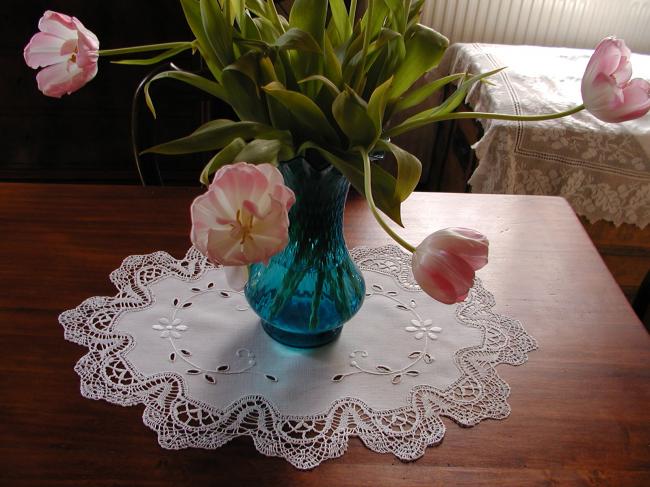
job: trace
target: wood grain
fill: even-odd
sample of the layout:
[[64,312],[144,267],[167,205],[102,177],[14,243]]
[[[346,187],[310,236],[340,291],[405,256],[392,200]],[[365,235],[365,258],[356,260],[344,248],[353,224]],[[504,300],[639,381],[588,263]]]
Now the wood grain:
[[[3,408],[0,424],[0,484],[10,486],[77,485],[99,486],[228,485],[384,486],[593,485],[635,486],[650,485],[650,340],[565,200],[551,197],[444,194],[415,194],[404,207],[405,236],[416,243],[433,230],[448,226],[469,226],[484,232],[491,240],[490,264],[479,273],[486,287],[495,294],[498,312],[520,319],[539,343],[539,350],[531,353],[529,362],[520,367],[499,366],[499,373],[512,387],[510,418],[502,421],[486,421],[473,428],[462,428],[447,420],[446,439],[417,462],[403,463],[391,456],[373,453],[354,438],[345,456],[326,462],[312,471],[300,472],[283,460],[258,455],[248,438],[240,438],[217,450],[166,451],[158,445],[154,433],[141,423],[142,406],[125,408],[82,398],[73,366],[86,350],[65,340],[56,316],[91,296],[115,294],[107,276],[127,255],[164,250],[179,258],[189,248],[189,204],[199,189],[104,186],[1,184],[0,189],[0,283],[0,341],[2,348],[0,392]],[[351,198],[346,217],[346,235],[349,245],[379,245],[391,242],[372,220],[362,200]]]

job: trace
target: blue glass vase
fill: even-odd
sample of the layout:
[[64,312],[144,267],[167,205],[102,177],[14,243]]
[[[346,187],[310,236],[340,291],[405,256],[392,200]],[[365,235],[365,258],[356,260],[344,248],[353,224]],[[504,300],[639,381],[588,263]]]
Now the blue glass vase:
[[321,346],[337,338],[341,332],[343,326],[361,307],[365,294],[365,284],[361,273],[350,257],[343,236],[343,213],[350,182],[331,166],[321,170],[315,169],[303,157],[279,164],[286,185],[295,192],[296,200],[289,213],[290,224],[288,244],[283,251],[272,257],[267,265],[260,263],[252,265],[245,293],[248,303],[261,319],[264,330],[274,339],[289,346],[304,348]]

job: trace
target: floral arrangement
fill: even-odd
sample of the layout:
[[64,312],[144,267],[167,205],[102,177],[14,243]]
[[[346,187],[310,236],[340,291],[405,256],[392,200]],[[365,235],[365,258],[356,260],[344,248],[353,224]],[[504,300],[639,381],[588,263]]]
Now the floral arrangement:
[[[444,303],[453,303],[464,299],[477,270],[487,263],[488,241],[483,235],[469,229],[447,229],[433,233],[417,247],[405,241],[387,224],[379,210],[401,226],[400,206],[415,188],[421,176],[421,163],[415,156],[391,142],[390,138],[433,122],[462,118],[487,118],[513,120],[547,120],[567,116],[584,109],[605,122],[620,122],[642,116],[650,110],[650,82],[631,78],[630,52],[622,40],[607,38],[598,45],[588,65],[582,83],[582,104],[564,112],[530,116],[456,111],[471,87],[499,71],[476,74],[456,73],[414,89],[414,82],[437,65],[449,43],[443,35],[418,22],[424,0],[369,0],[367,10],[357,17],[356,0],[347,8],[343,0],[296,0],[287,18],[277,12],[273,0],[179,0],[195,38],[189,41],[100,50],[98,38],[75,18],[48,10],[39,22],[39,31],[24,49],[24,58],[31,68],[43,68],[36,76],[40,91],[55,98],[76,91],[96,76],[99,58],[151,52],[159,53],[144,59],[122,59],[122,64],[152,65],[188,50],[201,55],[210,73],[206,78],[187,71],[163,71],[145,85],[146,102],[155,117],[155,109],[149,85],[167,77],[190,85],[231,105],[239,120],[213,120],[184,137],[149,148],[145,152],[176,154],[214,152],[199,178],[209,189],[192,204],[192,242],[213,261],[229,267],[232,279],[245,284],[247,264],[267,260],[287,244],[288,212],[295,199],[293,192],[284,185],[277,164],[309,153],[312,164],[337,168],[365,198],[378,223],[403,247],[413,253],[413,276],[427,293]],[[426,109],[397,123],[398,114],[421,104],[431,95],[451,83],[458,84],[454,93],[437,107]],[[393,153],[395,170],[389,172],[371,161],[372,152]]]

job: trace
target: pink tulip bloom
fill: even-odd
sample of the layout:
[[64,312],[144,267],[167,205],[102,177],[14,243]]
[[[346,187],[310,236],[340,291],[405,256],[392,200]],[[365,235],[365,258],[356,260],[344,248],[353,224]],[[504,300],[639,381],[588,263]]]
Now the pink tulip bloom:
[[639,78],[631,80],[632,68],[630,61],[631,52],[623,40],[610,37],[602,40],[596,48],[588,64],[583,78],[581,87],[583,102],[587,110],[602,121],[609,122],[621,122],[638,118],[646,114],[650,109],[650,83],[646,80]]
[[464,300],[473,284],[476,271],[487,264],[489,242],[485,236],[474,230],[463,228],[448,228],[433,233],[423,240],[413,253],[412,262],[413,275],[423,291],[442,303],[451,304]]
[[[192,224],[191,239],[195,247],[212,262],[228,266],[244,266],[257,262],[268,262],[269,258],[284,249],[288,242],[289,210],[296,200],[292,190],[285,186],[282,175],[279,170],[270,164],[253,165],[243,162],[233,164],[224,166],[217,171],[207,192],[194,200],[191,207]],[[231,284],[236,288],[242,288],[246,278],[244,269],[227,269],[227,276]]]
[[40,32],[35,34],[24,49],[24,58],[28,66],[35,69],[44,67],[36,76],[39,90],[48,96],[60,98],[64,94],[69,94],[79,89],[95,77],[97,69],[99,43],[98,38],[77,19],[66,15],[51,11],[46,11],[38,24]]

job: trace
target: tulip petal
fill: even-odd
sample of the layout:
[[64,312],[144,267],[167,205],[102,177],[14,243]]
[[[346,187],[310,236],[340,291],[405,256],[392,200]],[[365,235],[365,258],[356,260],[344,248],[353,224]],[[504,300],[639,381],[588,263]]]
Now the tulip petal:
[[635,119],[643,116],[650,111],[650,83],[643,79],[638,78],[633,80],[623,89],[623,93],[625,100],[625,113],[621,114],[620,121],[625,121]]
[[424,240],[423,244],[435,249],[448,251],[460,256],[469,263],[474,270],[478,270],[486,265],[487,261],[489,242],[485,236],[475,230],[457,227],[459,228],[449,228],[435,232]]
[[44,67],[63,62],[65,62],[70,58],[69,54],[62,54],[62,48],[65,41],[53,35],[45,33],[37,33],[31,39],[24,50],[24,57],[26,64],[30,67],[35,69],[40,67]]
[[99,51],[99,42],[96,36],[91,32],[81,26],[81,30],[79,30],[78,35],[77,47],[78,51],[77,56],[77,64],[82,68],[94,65],[98,62],[99,56],[98,49]]
[[216,175],[211,186],[220,189],[218,193],[222,204],[226,206],[225,199],[235,208],[241,209],[245,200],[254,201],[257,205],[260,213],[266,213],[270,202],[267,193],[269,185],[263,173],[258,170],[255,166],[244,163],[238,163],[224,167],[218,178]]
[[240,239],[232,237],[231,230],[224,227],[218,228],[209,228],[208,233],[207,255],[212,262],[216,262],[225,265],[242,265],[246,264],[242,250],[242,245]]
[[36,77],[39,90],[48,96],[59,98],[65,94],[73,92],[76,84],[74,80],[75,76],[79,75],[80,71],[74,63],[68,62],[56,64],[46,67],[39,72]]
[[191,240],[193,244],[202,254],[207,255],[208,231],[210,227],[210,223],[214,223],[217,218],[213,208],[210,204],[210,200],[208,195],[199,195],[193,202],[191,206],[191,217],[192,223]]
[[414,253],[413,274],[416,280],[424,292],[435,299],[445,304],[453,304],[456,298],[454,288],[446,277],[435,270],[435,266],[428,266],[423,262],[419,263],[415,261],[415,255]]
[[629,82],[631,78],[632,74],[632,66],[629,59],[629,53],[628,56],[622,55],[620,59],[619,64],[616,69],[611,75],[619,86]]
[[53,35],[65,40],[77,38],[76,27],[72,17],[56,12],[47,10],[39,21],[38,26],[40,31]]
[[[249,214],[258,219],[262,219],[267,215],[260,212],[258,205],[252,201],[247,199],[243,201],[242,208]],[[269,206],[268,210],[271,211],[271,209]]]
[[262,173],[267,180],[270,186],[279,185],[284,185],[284,179],[282,175],[273,165],[269,164],[261,164],[256,166],[255,166],[258,171]]
[[273,189],[271,193],[271,198],[277,201],[284,206],[285,206],[288,211],[296,201],[294,192],[289,188],[280,183],[273,186],[272,185]]
[[457,301],[458,297],[465,295],[470,287],[473,285],[473,281],[475,274],[474,270],[470,264],[461,256],[447,251],[440,251],[441,257],[439,264],[441,268],[440,272],[443,274],[454,289],[454,300]]

